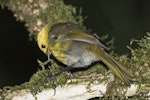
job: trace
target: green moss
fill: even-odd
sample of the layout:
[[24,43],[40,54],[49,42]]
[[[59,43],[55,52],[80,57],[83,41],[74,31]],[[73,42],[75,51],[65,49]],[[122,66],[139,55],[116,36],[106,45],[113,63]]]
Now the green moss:
[[[134,49],[128,46],[128,47],[131,51],[131,57],[129,58],[126,56],[119,56],[121,57],[115,56],[116,60],[120,62],[120,64],[124,65],[130,71],[133,76],[131,79],[133,84],[135,84],[139,85],[139,91],[137,92],[137,96],[143,95],[144,96],[140,98],[145,98],[145,97],[150,90],[150,74],[149,72],[150,68],[150,64],[149,60],[150,56],[149,52],[150,50],[149,43],[150,45],[150,33],[147,33],[147,36],[146,36],[140,40],[132,40],[132,44],[134,42],[138,44],[139,46],[138,48],[134,48]],[[62,66],[55,61],[54,60],[50,60],[45,62],[38,61],[38,62],[41,67],[42,68],[35,73],[34,73],[29,82],[24,83],[19,86],[9,87],[4,87],[0,92],[1,98],[7,96],[9,90],[9,92],[11,92],[20,90],[24,89],[26,90],[30,90],[33,95],[45,89],[47,89],[52,88],[51,84],[51,80],[45,75],[49,75],[49,69],[50,69],[52,73],[50,74],[54,74],[56,73],[62,69]],[[101,65],[101,63],[97,63],[95,64],[94,64],[90,67],[86,69],[82,70],[75,71],[74,73],[74,77],[71,77],[64,73],[58,77],[57,78],[55,81],[56,86],[60,85],[61,86],[68,84],[68,85],[73,84],[77,84],[86,82],[87,84],[87,89],[90,93],[90,89],[91,83],[92,83],[97,80],[99,83],[104,82],[106,82],[109,77],[111,72],[106,69],[105,66]],[[123,91],[125,87],[118,78],[117,79],[116,77],[114,82],[110,82],[107,87],[107,92],[104,98],[121,98],[119,97],[125,98],[124,93],[120,92]],[[138,97],[132,96],[134,97],[130,97],[130,99],[136,98]]]

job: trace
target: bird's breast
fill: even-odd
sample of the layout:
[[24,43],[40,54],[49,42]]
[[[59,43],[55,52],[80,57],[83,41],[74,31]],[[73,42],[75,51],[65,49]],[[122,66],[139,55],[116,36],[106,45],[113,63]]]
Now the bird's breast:
[[52,44],[51,42],[49,45],[49,49],[52,54],[56,59],[64,64],[66,64],[67,58],[65,53],[64,52],[63,47],[62,49],[62,44],[59,42]]

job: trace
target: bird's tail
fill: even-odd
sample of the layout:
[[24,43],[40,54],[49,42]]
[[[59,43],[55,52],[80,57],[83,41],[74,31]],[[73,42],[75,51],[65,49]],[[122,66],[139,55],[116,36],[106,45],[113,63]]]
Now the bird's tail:
[[108,68],[112,70],[117,77],[123,81],[126,86],[130,87],[131,83],[130,82],[129,77],[131,77],[131,74],[122,66],[109,56],[101,47],[97,46],[96,45],[95,52],[96,56],[105,64],[109,67]]

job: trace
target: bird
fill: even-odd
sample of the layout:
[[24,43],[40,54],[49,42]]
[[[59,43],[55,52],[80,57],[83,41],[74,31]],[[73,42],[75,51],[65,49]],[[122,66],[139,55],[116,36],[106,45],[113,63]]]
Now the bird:
[[127,69],[121,65],[109,55],[106,51],[107,47],[101,43],[99,39],[97,38],[90,32],[85,28],[71,22],[60,22],[50,26],[49,24],[44,26],[37,36],[37,43],[40,49],[44,53],[49,56],[51,55],[59,62],[60,62],[66,66],[65,68],[61,70],[57,73],[52,76],[52,79],[58,78],[56,77],[62,74],[63,72],[72,70],[76,68],[86,68],[95,62],[99,62],[100,61],[104,63],[124,84],[125,86],[130,87],[131,85],[129,78],[131,75]]

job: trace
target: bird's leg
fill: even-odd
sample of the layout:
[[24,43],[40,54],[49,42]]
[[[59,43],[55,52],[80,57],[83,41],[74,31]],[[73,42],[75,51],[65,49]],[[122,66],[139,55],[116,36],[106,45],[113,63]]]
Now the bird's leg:
[[69,71],[73,69],[73,67],[68,66],[66,67],[57,73],[52,76],[55,78],[60,75],[64,72]]
[[73,67],[68,66],[66,67],[57,73],[53,75],[48,75],[49,79],[50,77],[52,87],[54,90],[54,96],[56,94],[56,90],[55,79],[64,72],[69,71],[73,69]]

